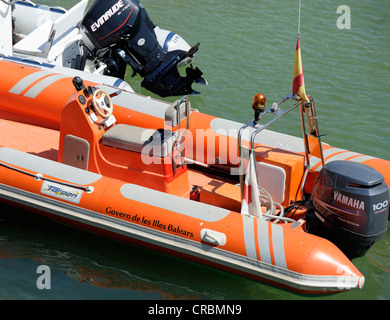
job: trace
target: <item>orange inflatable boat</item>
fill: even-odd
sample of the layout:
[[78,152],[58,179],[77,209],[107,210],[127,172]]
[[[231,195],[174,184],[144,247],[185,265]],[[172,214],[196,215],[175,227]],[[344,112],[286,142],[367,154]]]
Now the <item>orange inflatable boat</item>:
[[[390,169],[389,162],[324,145],[320,141],[313,100],[307,104],[298,102],[283,112],[278,104],[263,112],[259,118],[245,125],[207,115],[192,109],[187,96],[172,104],[102,84],[83,81],[82,77],[74,77],[54,72],[48,68],[2,57],[0,61],[0,197],[2,201],[85,230],[214,267],[277,286],[304,293],[326,293],[363,288],[365,278],[350,260],[362,255],[385,234],[387,229]],[[294,110],[299,110],[302,119],[303,139],[268,131],[270,124]]]

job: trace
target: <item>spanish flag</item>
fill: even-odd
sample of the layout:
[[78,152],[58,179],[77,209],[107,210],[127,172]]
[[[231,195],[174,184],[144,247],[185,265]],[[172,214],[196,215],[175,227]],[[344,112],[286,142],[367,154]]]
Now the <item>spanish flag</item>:
[[295,57],[294,69],[293,80],[293,84],[292,91],[293,95],[297,96],[302,100],[309,102],[309,100],[307,96],[306,95],[304,81],[304,77],[303,73],[302,62],[300,46],[300,38],[298,37],[296,48]]

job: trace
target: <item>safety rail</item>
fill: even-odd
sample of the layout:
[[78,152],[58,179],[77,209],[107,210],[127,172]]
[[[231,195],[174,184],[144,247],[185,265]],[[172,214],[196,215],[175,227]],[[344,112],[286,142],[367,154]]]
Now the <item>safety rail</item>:
[[266,124],[259,124],[256,120],[252,120],[246,124],[241,127],[238,134],[238,143],[240,164],[239,168],[239,172],[241,191],[241,195],[243,195],[244,179],[244,175],[242,161],[242,134],[245,129],[250,127],[256,130],[252,132],[250,140],[250,152],[254,152],[255,146],[255,141],[256,135],[277,121],[297,107],[302,103],[298,102],[291,107],[287,110],[283,112],[278,108],[281,101],[278,105],[275,104],[270,108],[260,115],[259,122],[263,116],[269,113],[276,115],[277,116]]
[[[257,120],[252,120],[241,127],[238,133],[239,171],[239,175],[241,191],[241,202],[243,199],[245,179],[244,179],[246,172],[244,172],[243,159],[243,148],[247,149],[249,153],[248,159],[253,159],[254,163],[253,163],[256,176],[257,177],[257,171],[255,154],[255,139],[258,134],[296,108],[300,106],[301,123],[304,143],[305,151],[305,170],[301,184],[301,195],[303,199],[303,190],[305,181],[310,168],[310,154],[308,132],[307,134],[304,118],[304,114],[306,114],[309,126],[310,135],[316,138],[318,142],[318,147],[320,155],[320,159],[324,165],[324,161],[322,148],[313,98],[309,96],[310,102],[305,104],[305,101],[299,101],[285,111],[279,109],[279,105],[292,98],[290,95],[279,102],[273,104],[271,108],[262,113]],[[242,142],[242,136],[245,129],[250,128],[254,129],[250,137],[250,148],[243,147]],[[259,123],[262,118],[267,114],[274,114],[276,117],[264,124]],[[253,153],[254,157],[250,157],[251,153]]]
[[[177,123],[178,127],[177,131],[178,133],[176,138],[172,146],[172,166],[174,176],[176,173],[177,168],[178,168],[184,163],[183,154],[183,150],[180,150],[180,151],[177,157],[176,157],[174,153],[177,148],[181,148],[183,140],[189,129],[189,125],[190,119],[189,120],[190,110],[190,104],[188,96],[183,97],[177,101],[176,107],[177,111]],[[182,118],[181,113],[181,105],[185,100],[185,115],[187,119],[186,123],[186,127],[184,133],[182,132],[181,127],[181,122]],[[179,157],[181,159],[180,162],[177,166],[176,161]]]
[[83,190],[88,193],[92,193],[94,191],[94,187],[92,186],[87,186],[87,187],[66,182],[44,177],[42,173],[31,173],[25,170],[20,169],[5,163],[1,162],[0,161],[0,166],[26,175],[32,177],[37,181],[41,181],[41,180],[60,184],[65,186],[79,189]]

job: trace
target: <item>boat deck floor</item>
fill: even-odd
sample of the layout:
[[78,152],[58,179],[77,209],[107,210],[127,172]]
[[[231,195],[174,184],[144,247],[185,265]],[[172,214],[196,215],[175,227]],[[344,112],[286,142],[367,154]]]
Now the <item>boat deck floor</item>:
[[[54,161],[58,161],[58,156],[60,131],[36,126],[8,120],[0,119],[0,146],[14,149]],[[200,192],[200,201],[206,203],[236,211],[240,211],[240,188],[236,183],[224,178],[211,173],[203,172],[196,169],[198,168],[188,167],[189,184],[191,188],[197,186]]]
[[3,119],[0,119],[0,146],[6,147],[14,149],[55,161],[58,161],[59,137],[60,136],[59,131],[12,121]]

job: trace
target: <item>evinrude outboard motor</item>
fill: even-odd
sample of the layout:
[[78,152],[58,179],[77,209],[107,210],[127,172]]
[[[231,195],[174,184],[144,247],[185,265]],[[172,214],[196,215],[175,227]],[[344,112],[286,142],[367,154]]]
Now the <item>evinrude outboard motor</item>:
[[160,45],[154,31],[154,26],[142,4],[137,0],[97,0],[89,9],[82,22],[84,32],[93,45],[95,50],[106,51],[104,57],[110,75],[123,78],[127,64],[133,68],[133,75],[140,74],[144,79],[140,85],[162,97],[189,94],[194,92],[191,86],[193,82],[202,81],[202,72],[197,68],[187,67],[185,77],[181,76],[177,68],[178,64],[189,57],[193,56],[198,49],[199,43],[188,51],[177,50],[169,52],[164,50]]
[[334,161],[325,165],[319,174],[311,198],[313,208],[306,218],[309,232],[323,237],[333,242],[351,259],[363,256],[374,243],[384,236],[387,230],[389,203],[389,189],[380,173],[374,169],[364,164],[348,161]]

